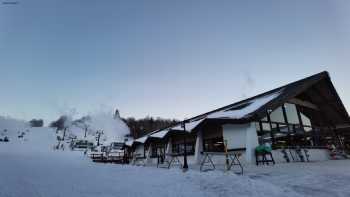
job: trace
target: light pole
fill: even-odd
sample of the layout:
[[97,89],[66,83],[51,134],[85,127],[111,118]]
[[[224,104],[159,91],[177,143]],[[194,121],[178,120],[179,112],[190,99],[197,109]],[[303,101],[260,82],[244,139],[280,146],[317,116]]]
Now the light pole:
[[67,127],[64,128],[63,139],[62,140],[64,141],[66,133]]
[[186,140],[186,130],[185,121],[182,122],[182,127],[184,131],[184,160],[183,169],[186,169],[184,170],[188,169],[187,156]]

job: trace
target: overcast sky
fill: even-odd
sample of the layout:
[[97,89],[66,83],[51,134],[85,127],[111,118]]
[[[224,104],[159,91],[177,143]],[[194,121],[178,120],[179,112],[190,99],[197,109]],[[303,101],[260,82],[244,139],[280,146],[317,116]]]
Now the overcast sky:
[[350,52],[350,1],[311,0],[289,1],[225,1],[203,0],[155,1],[147,0],[143,1],[57,0],[17,0],[18,4],[6,4],[4,0],[0,0],[0,99],[0,114],[23,119],[43,118],[47,121],[57,118],[61,113],[74,109],[81,115],[104,108],[111,109],[118,108],[122,117],[133,116],[139,118],[148,115],[182,119],[217,108],[325,70],[329,71],[333,82],[346,107],[350,110]]

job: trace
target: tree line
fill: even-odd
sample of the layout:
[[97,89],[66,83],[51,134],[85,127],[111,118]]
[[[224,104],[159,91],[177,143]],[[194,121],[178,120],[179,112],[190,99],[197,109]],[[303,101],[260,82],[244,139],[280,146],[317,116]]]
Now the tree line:
[[136,119],[132,117],[127,118],[123,118],[124,122],[129,126],[131,136],[135,138],[134,139],[138,138],[155,130],[164,128],[172,125],[178,122],[178,120],[174,119],[166,119],[159,117],[155,118],[150,116],[148,116],[140,119]]
[[30,126],[33,127],[43,127],[44,123],[45,122],[41,119],[33,119],[29,121]]

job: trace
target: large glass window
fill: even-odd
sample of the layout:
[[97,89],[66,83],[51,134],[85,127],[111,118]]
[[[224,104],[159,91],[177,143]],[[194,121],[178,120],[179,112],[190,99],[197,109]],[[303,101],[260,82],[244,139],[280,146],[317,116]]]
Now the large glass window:
[[270,124],[265,122],[261,122],[261,128],[259,123],[257,124],[256,125],[257,129],[258,128],[257,132],[258,130],[258,138],[259,144],[270,144],[270,145],[272,144],[271,129]]
[[286,124],[281,124],[271,123],[274,140],[273,139],[274,143],[272,146],[275,148],[283,147],[287,146],[288,138],[287,139],[288,133],[288,128]]
[[271,122],[274,122],[285,123],[284,114],[283,116],[283,111],[282,107],[278,107],[278,108],[271,112],[270,114],[270,118]]
[[301,118],[303,125],[310,126],[311,126],[311,122],[309,118],[302,113],[300,113]]
[[286,124],[279,124],[279,132],[284,133],[289,133],[290,127]]
[[295,105],[293,104],[286,103],[285,105],[285,109],[287,117],[288,123],[293,124],[299,124],[299,122],[298,113]]
[[262,122],[262,130],[265,131],[271,131],[270,123],[266,122]]
[[268,143],[272,144],[272,148],[277,148],[295,146],[315,146],[315,138],[316,140],[315,133],[311,124],[310,118],[303,114],[299,111],[300,107],[294,104],[286,103],[283,106],[279,107],[273,111],[269,112],[268,116],[255,123],[257,130],[259,144],[264,144]]

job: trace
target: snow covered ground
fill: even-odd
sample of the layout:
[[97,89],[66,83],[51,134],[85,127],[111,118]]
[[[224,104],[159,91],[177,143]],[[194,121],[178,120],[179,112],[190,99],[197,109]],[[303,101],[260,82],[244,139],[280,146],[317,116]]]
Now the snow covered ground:
[[350,160],[306,163],[281,164],[274,166],[249,167],[245,169],[245,174],[242,176],[231,173],[225,173],[221,171],[201,172],[190,170],[184,173],[176,167],[170,170],[151,167],[141,167],[125,165],[107,164],[95,164],[80,152],[74,151],[54,151],[52,147],[55,139],[55,131],[45,128],[30,129],[23,139],[12,138],[9,143],[0,143],[0,197],[65,197],[69,196],[80,197],[145,196],[172,196],[266,196],[270,197],[279,196],[350,196]]

